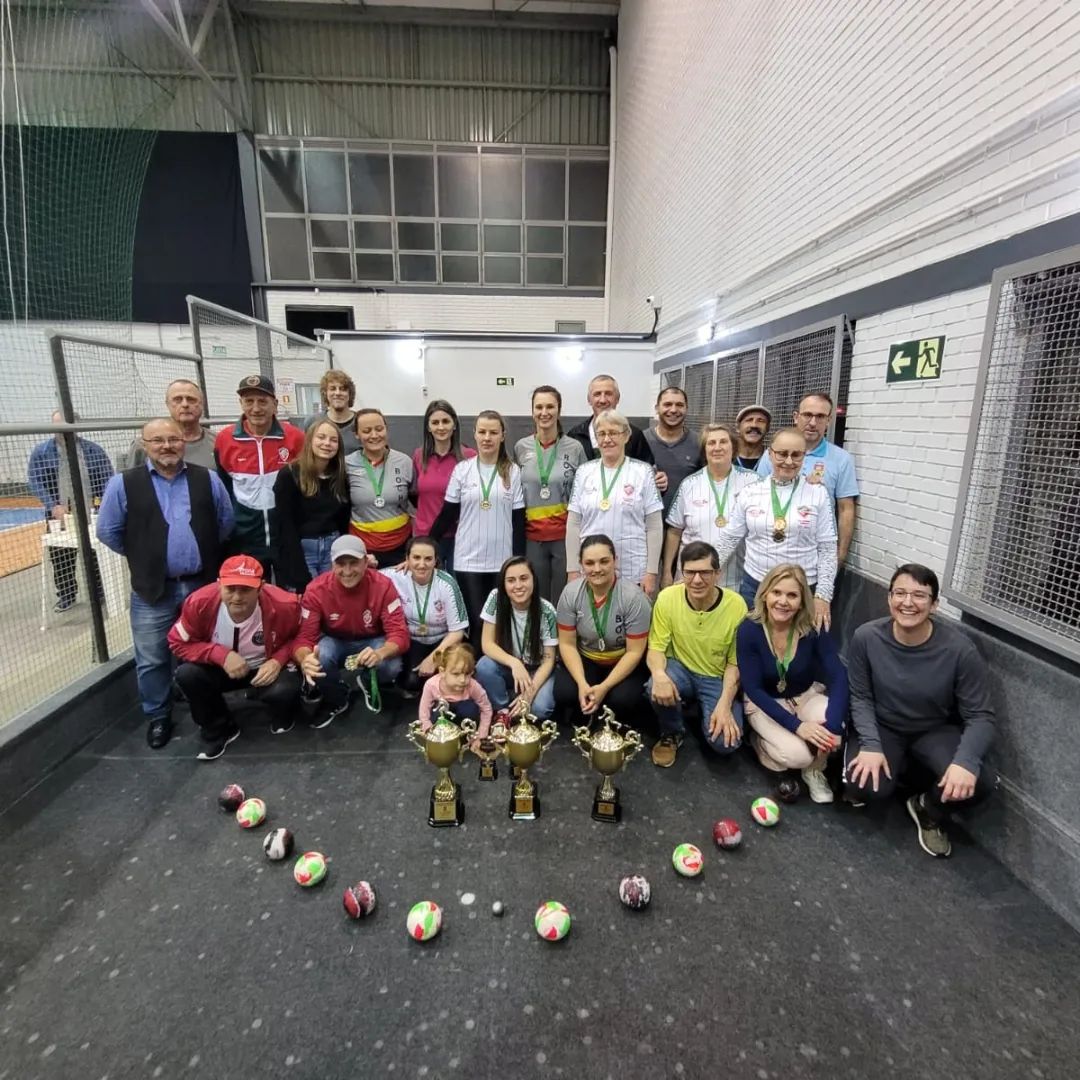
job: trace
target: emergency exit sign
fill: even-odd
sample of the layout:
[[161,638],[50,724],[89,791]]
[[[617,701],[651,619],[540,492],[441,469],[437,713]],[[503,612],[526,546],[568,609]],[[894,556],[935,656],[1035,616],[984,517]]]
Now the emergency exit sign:
[[514,377],[496,377],[497,386],[514,386]]
[[891,345],[887,364],[886,377],[887,383],[906,381],[920,381],[940,378],[945,342],[945,336],[914,340]]

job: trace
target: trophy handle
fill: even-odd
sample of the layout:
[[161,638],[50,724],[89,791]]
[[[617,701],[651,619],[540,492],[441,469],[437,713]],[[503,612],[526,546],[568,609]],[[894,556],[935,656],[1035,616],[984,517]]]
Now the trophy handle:
[[582,754],[586,759],[591,761],[591,741],[590,730],[588,726],[579,726],[574,728],[574,733],[572,737],[572,744],[579,749]]
[[426,753],[425,740],[423,736],[422,726],[422,722],[418,717],[410,722],[409,726],[405,734],[407,739],[426,757]]
[[477,729],[477,724],[475,720],[471,718],[464,718],[458,725],[462,736],[460,741],[458,759],[459,761],[463,760],[464,755],[470,744],[471,740]]
[[622,768],[624,769],[630,760],[639,752],[643,749],[643,743],[640,735],[636,730],[627,728],[623,736],[624,740],[624,756]]
[[434,707],[436,714],[434,723],[442,722],[451,723],[455,723],[455,717],[449,703],[444,699],[439,698],[435,700]]
[[542,751],[546,750],[558,736],[558,728],[556,722],[549,717],[540,724],[541,739],[540,739]]

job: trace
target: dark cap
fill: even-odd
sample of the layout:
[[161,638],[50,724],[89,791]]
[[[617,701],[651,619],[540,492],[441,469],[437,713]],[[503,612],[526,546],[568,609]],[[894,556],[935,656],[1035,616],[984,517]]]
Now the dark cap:
[[263,393],[276,398],[276,393],[274,384],[271,378],[265,375],[250,375],[243,378],[240,382],[237,392],[239,394],[253,391]]

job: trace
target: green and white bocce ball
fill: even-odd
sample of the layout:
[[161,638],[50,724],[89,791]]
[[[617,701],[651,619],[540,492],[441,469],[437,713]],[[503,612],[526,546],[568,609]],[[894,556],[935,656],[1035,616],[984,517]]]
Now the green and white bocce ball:
[[546,901],[538,908],[534,920],[534,924],[537,934],[542,938],[549,941],[558,941],[564,938],[570,930],[571,924],[571,916],[566,906],[560,902],[554,901]]
[[428,941],[440,932],[442,921],[442,910],[439,905],[432,901],[425,900],[414,904],[407,915],[407,929],[410,937],[418,941]]
[[779,822],[780,810],[776,802],[767,797],[758,797],[751,803],[751,817],[758,824],[765,827],[773,827]]
[[310,887],[318,884],[325,878],[327,870],[327,864],[325,856],[320,852],[310,851],[301,855],[297,860],[294,866],[294,879],[301,887]]
[[699,848],[692,844],[686,843],[681,843],[674,850],[672,857],[673,868],[681,875],[688,877],[698,876],[703,868],[703,856]]
[[242,828],[248,829],[256,827],[262,824],[266,816],[266,807],[264,801],[258,798],[248,798],[243,801],[236,810],[236,819]]

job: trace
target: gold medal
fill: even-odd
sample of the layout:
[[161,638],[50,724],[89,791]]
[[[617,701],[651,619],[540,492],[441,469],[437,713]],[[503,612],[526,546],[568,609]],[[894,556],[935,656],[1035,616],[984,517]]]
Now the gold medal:
[[786,529],[787,524],[785,518],[781,516],[774,519],[774,531],[783,533]]
[[428,627],[426,623],[422,622],[418,626],[418,634],[421,636],[426,636],[428,633]]
[[724,528],[727,523],[726,517],[722,515],[718,515],[715,519],[715,523],[716,527],[720,528]]
[[608,511],[610,508],[610,500],[606,498],[600,500],[599,506],[602,511]]
[[778,679],[777,688],[778,692],[782,693],[786,691],[787,683],[785,678]]
[[491,506],[491,502],[486,499],[480,501],[480,509],[484,511],[490,510]]

